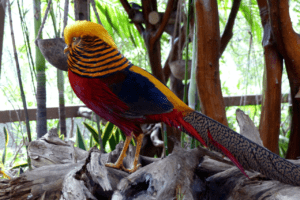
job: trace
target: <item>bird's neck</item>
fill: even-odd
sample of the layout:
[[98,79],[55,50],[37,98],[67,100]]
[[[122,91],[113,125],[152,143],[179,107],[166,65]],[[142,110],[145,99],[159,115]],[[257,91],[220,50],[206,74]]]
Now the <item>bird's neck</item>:
[[68,60],[69,69],[73,72],[80,76],[95,78],[98,77],[103,77],[128,68],[132,65],[127,58],[122,55],[117,49],[112,47],[108,45],[100,39],[90,38],[92,39],[82,41],[77,45],[72,48],[69,55]]

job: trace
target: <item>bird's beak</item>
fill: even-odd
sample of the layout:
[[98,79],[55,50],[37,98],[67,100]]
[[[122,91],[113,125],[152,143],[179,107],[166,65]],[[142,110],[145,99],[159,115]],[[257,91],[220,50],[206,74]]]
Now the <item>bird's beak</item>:
[[70,45],[67,45],[64,49],[64,54],[69,53],[70,47]]

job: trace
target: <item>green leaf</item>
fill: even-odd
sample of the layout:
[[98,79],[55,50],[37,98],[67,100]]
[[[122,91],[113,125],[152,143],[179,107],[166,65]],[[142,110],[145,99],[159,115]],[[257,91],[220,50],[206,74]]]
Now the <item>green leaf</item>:
[[64,140],[65,139],[63,134],[62,134],[58,137],[62,140]]
[[89,147],[92,148],[94,143],[93,141],[93,137],[91,135],[90,137],[90,142]]
[[121,138],[119,129],[117,126],[116,129],[114,136],[115,135],[117,145],[119,143]]
[[85,144],[84,143],[84,139],[82,135],[78,125],[77,124],[76,139],[76,143],[77,147],[82,148],[80,149],[86,150]]
[[257,42],[260,43],[262,39],[262,31],[259,13],[256,11],[257,9],[251,8],[253,7],[257,7],[257,3],[256,2],[252,2],[249,4],[246,3],[242,1],[239,9],[248,23],[251,29],[251,31],[254,37],[256,36]]
[[115,136],[112,134],[109,140],[109,143],[111,151],[113,151],[115,148],[117,144],[116,141]]
[[2,161],[3,165],[5,164],[7,152],[7,147],[9,139],[9,137],[7,129],[5,127],[3,128],[5,139],[5,145],[2,157]]
[[122,137],[123,141],[127,140],[126,139],[126,137],[125,134],[120,130],[122,129],[117,128],[117,131],[118,135]]
[[16,165],[11,168],[14,169],[21,168],[22,167],[23,168],[28,167],[28,163],[24,163],[22,164]]
[[115,125],[110,122],[107,122],[106,127],[105,125],[105,130],[102,137],[103,137],[103,143],[104,149],[107,143],[108,141],[109,143],[109,139],[112,133],[114,126]]
[[88,130],[89,130],[92,135],[92,137],[97,144],[98,146],[99,144],[99,135],[97,130],[95,129],[90,125],[85,122],[83,122],[83,123]]
[[134,26],[133,24],[129,22],[128,15],[127,13],[120,9],[116,7],[114,7],[108,4],[96,2],[96,6],[99,11],[100,18],[106,20],[102,20],[102,24],[112,37],[114,36],[113,31],[118,35],[118,38],[113,38],[118,40],[121,39],[125,42],[131,41],[134,46],[135,47],[144,45],[143,39],[142,38],[137,29],[133,28]]
[[[120,130],[122,129],[117,128],[116,134],[119,133],[117,134],[121,136],[123,141],[127,140],[126,139],[126,135]],[[133,138],[132,139],[130,143],[134,146],[135,146],[135,142]],[[118,143],[121,141],[116,142]]]

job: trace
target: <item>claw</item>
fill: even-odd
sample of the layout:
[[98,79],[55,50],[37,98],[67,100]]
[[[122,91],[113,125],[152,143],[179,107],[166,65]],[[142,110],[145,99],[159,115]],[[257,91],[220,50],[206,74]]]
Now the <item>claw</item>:
[[108,167],[114,168],[117,169],[123,169],[124,168],[123,164],[116,164],[110,163],[106,163],[105,166]]
[[132,169],[128,169],[123,166],[123,160],[126,156],[126,152],[128,148],[130,142],[132,138],[132,136],[127,136],[125,141],[124,146],[120,155],[116,163],[115,164],[111,163],[106,163],[105,166],[117,169],[122,169],[127,172],[130,173],[132,173],[136,171],[141,165],[142,164],[138,164],[138,160],[140,151],[142,144],[144,134],[139,134],[136,138],[136,150],[135,157],[133,163],[133,167]]
[[141,164],[137,164],[139,165],[134,165],[133,168],[129,169],[125,168],[122,164],[122,169],[127,172],[129,173],[133,173],[133,172],[137,171],[138,168],[141,167]]

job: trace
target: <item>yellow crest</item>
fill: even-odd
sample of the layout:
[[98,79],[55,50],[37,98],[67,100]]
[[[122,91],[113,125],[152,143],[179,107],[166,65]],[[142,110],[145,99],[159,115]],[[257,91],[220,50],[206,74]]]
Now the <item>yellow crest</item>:
[[85,21],[76,21],[74,24],[66,26],[65,30],[64,31],[64,36],[65,42],[68,46],[69,45],[71,44],[73,40],[71,39],[74,37],[81,37],[85,35],[92,36],[96,36],[98,37],[108,44],[115,48],[117,48],[117,47],[112,38],[102,25],[92,22],[83,20]]

